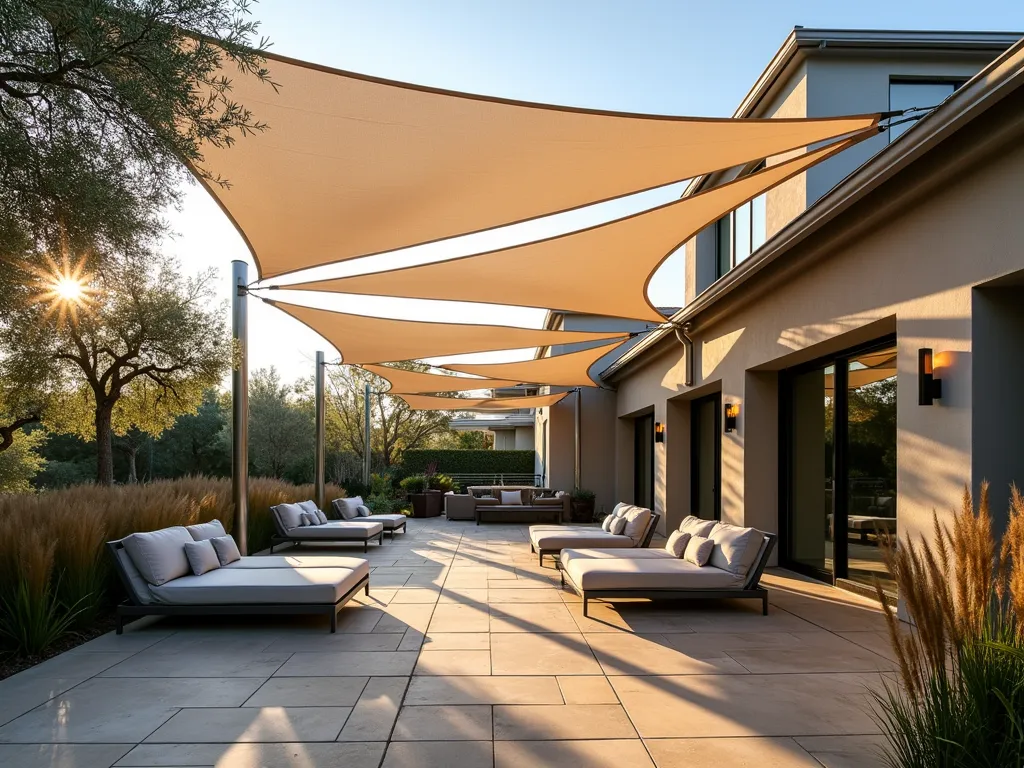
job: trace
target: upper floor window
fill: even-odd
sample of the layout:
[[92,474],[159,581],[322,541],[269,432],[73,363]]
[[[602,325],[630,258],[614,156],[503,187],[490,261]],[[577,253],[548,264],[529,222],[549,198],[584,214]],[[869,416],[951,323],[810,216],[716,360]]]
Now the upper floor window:
[[[964,83],[963,79],[940,78],[934,79],[901,79],[894,78],[889,81],[889,109],[894,111],[935,106],[947,98]],[[914,125],[914,122],[906,122],[891,128],[888,132],[890,142],[896,139]]]
[[766,195],[762,194],[741,206],[731,213],[718,220],[715,226],[716,237],[717,279],[723,276],[731,269],[744,261],[766,241]]

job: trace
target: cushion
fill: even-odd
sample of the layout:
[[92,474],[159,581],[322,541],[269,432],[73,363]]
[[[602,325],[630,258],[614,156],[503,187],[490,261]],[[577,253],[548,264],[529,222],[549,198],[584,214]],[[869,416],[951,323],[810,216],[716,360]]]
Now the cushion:
[[690,538],[690,534],[680,531],[673,531],[670,535],[666,543],[665,550],[677,558],[682,558],[688,542]]
[[331,521],[324,525],[303,527],[289,531],[289,538],[295,540],[334,540],[339,541],[354,540],[363,541],[375,537],[383,531],[383,527],[379,522],[361,521]]
[[614,515],[610,514],[604,518],[601,527],[605,532],[610,532],[611,524],[614,519]]
[[318,525],[319,523],[318,519],[306,512],[302,512],[300,516],[301,526],[307,526]]
[[544,507],[561,507],[564,503],[563,498],[546,497],[538,497],[533,499],[533,505]]
[[619,517],[624,516],[628,509],[634,505],[623,502],[619,502],[614,506],[612,511],[612,515]]
[[282,503],[273,508],[279,519],[285,531],[302,526],[301,517],[304,511],[299,505],[291,503]]
[[138,570],[125,549],[121,548],[116,550],[116,556],[127,576],[132,589],[135,593],[133,597],[141,604],[150,604],[154,602],[154,598],[150,589],[149,585]]
[[359,517],[367,517],[371,516],[371,510],[365,505],[360,504],[357,508],[357,512]]
[[221,566],[218,556],[210,539],[184,543],[184,550],[194,576],[200,576]]
[[299,604],[315,604],[326,605],[335,603],[355,586],[368,572],[368,564],[364,563],[364,569],[330,568],[286,568],[244,569],[222,568],[200,577],[186,576],[155,588],[154,597],[158,603],[177,605]]
[[318,509],[316,502],[309,500],[297,502],[298,506],[304,511],[315,515],[316,510]]
[[522,505],[522,495],[521,491],[508,491],[502,490],[500,493],[500,501],[502,505]]
[[191,573],[191,569],[184,550],[184,544],[194,542],[193,536],[183,527],[176,526],[151,532],[131,534],[123,540],[123,544],[136,567],[146,581],[152,585],[160,585]]
[[314,501],[309,500],[297,503],[305,512],[309,517],[309,525],[319,525],[327,522],[327,518]]
[[739,576],[746,574],[756,558],[764,539],[763,534],[755,529],[719,523],[712,531],[709,537],[715,545],[710,558],[710,564]]
[[636,546],[640,545],[647,531],[651,518],[651,511],[647,508],[633,507],[628,510],[624,516],[626,523],[623,533],[631,538]]
[[708,537],[713,529],[717,525],[716,521],[703,520],[692,515],[685,517],[677,530],[689,533],[694,536]]
[[332,504],[343,520],[353,520],[359,516],[358,507],[364,503],[360,496],[349,498],[343,498],[334,500]]
[[708,538],[700,536],[691,536],[684,551],[684,560],[700,567],[707,566],[715,543]]
[[220,521],[215,519],[209,522],[205,523],[186,526],[186,529],[195,541],[207,540],[215,537],[228,535]]
[[593,550],[563,550],[561,557],[562,569],[573,583],[583,590],[606,589],[702,589],[733,588],[739,585],[739,580],[734,575],[711,566],[699,567],[685,560],[677,559],[660,550],[649,550],[662,556],[658,557],[639,558],[618,556],[605,558],[588,556],[598,553]]
[[612,522],[610,526],[609,532],[614,535],[623,535],[626,529],[628,521],[623,517],[616,517]]
[[324,524],[328,522],[328,518],[324,512],[318,508],[316,511],[316,514],[320,523],[320,524]]
[[362,558],[321,555],[261,555],[244,557],[222,567],[230,569],[296,568],[309,568],[314,567],[355,569],[367,561]]
[[379,514],[372,516],[372,521],[368,520],[359,522],[377,523],[381,524],[385,530],[392,530],[406,523],[407,517],[402,514]]
[[559,528],[531,530],[530,537],[535,549],[554,550],[560,550],[566,548],[607,548],[612,549],[629,548],[633,546],[632,542],[628,537],[614,535],[596,528],[578,529],[568,529],[564,527]]
[[226,536],[214,538],[210,540],[221,566],[225,566],[241,559],[241,556],[235,540],[230,536]]

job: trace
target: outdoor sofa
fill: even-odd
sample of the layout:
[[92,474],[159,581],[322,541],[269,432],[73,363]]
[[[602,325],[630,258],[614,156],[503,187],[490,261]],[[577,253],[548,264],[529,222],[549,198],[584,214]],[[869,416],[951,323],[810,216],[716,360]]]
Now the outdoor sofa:
[[[477,525],[484,522],[522,523],[546,520],[558,524],[570,517],[570,496],[564,492],[553,492],[545,488],[508,487],[504,486],[482,487],[475,486],[470,489],[472,516],[467,519],[474,519]],[[452,508],[446,498],[446,511]],[[449,514],[448,519],[458,519]]]
[[361,496],[349,498],[340,498],[332,501],[332,508],[343,521],[378,522],[382,525],[385,532],[389,532],[393,541],[396,532],[400,531],[405,533],[407,518],[404,514],[371,514]]
[[382,546],[384,528],[383,523],[359,520],[328,521],[313,501],[304,501],[296,504],[286,503],[270,507],[276,533],[271,539],[271,554],[277,544],[290,543],[298,546],[304,543],[316,543],[361,542],[366,553],[370,541],[375,537]]
[[[369,595],[369,565],[366,560],[348,557],[296,557],[284,556],[240,557],[234,542],[217,520],[205,524],[185,527],[179,526],[137,534],[106,543],[129,599],[116,607],[117,633],[122,635],[125,617],[153,615],[271,615],[326,614],[330,620],[330,632],[336,632],[337,613],[361,589]],[[186,552],[186,545],[209,542],[202,555]],[[196,575],[197,568],[189,558],[209,557],[209,552],[215,552],[213,561],[199,559],[205,569]]]
[[534,525],[529,528],[531,551],[538,555],[538,564],[543,565],[544,555],[558,556],[563,549],[572,548],[630,549],[639,547],[648,548],[661,516],[647,509],[623,503],[618,503],[609,518],[622,518],[627,521],[622,533],[617,534],[599,527],[589,526],[568,526]]
[[705,566],[701,566],[682,558],[665,548],[651,549],[562,549],[559,560],[563,588],[567,585],[582,597],[584,617],[588,615],[588,602],[593,599],[613,600],[618,598],[689,599],[753,598],[761,600],[763,614],[768,615],[768,591],[758,584],[777,539],[776,534],[712,521],[704,521],[691,516],[684,519],[679,531],[706,538],[714,543]]

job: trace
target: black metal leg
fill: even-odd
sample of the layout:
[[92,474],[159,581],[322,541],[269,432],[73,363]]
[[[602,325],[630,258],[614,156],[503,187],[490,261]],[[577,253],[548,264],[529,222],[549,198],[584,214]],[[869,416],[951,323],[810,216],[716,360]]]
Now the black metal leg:
[[330,633],[332,634],[336,633],[337,625],[337,609],[331,611],[330,618]]
[[584,591],[581,596],[583,603],[583,614],[584,618],[589,617],[588,606],[588,599]]
[[118,610],[116,620],[116,635],[123,635],[124,622],[123,615]]
[[272,542],[270,549],[270,553],[273,554],[274,550],[274,543]]
[[364,540],[364,553],[367,553],[368,551],[368,541],[370,540],[366,539],[368,540]]
[[368,580],[364,588],[365,595],[369,596],[370,592],[370,586]]
[[378,542],[379,546],[383,546],[384,534],[383,529],[380,534],[379,533]]
[[541,552],[539,553],[538,554],[538,561],[540,566],[543,566],[543,553]]
[[769,602],[767,593],[762,598],[763,615],[766,616],[768,615],[768,604]]

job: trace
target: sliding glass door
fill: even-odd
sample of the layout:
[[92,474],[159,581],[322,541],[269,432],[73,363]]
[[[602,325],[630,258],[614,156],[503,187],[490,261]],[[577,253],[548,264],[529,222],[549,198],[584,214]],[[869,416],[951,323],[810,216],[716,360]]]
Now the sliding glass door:
[[691,403],[691,514],[706,520],[721,520],[720,474],[721,460],[721,394],[716,394],[696,400]]
[[651,414],[634,419],[634,504],[650,509],[654,509],[654,415]]

